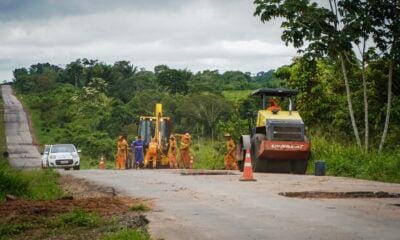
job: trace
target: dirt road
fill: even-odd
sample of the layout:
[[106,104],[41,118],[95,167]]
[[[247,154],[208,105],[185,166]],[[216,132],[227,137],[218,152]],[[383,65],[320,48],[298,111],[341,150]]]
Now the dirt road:
[[205,176],[181,175],[179,170],[130,170],[122,171],[104,170],[77,171],[61,172],[86,179],[102,185],[111,186],[128,195],[153,199],[155,207],[155,211],[149,214],[150,224],[150,231],[155,238],[160,237],[167,239],[395,239],[399,239],[400,233],[400,199],[311,199],[289,198],[279,195],[280,192],[301,191],[383,191],[400,193],[400,184],[389,184],[344,178],[307,176],[275,174],[255,174],[258,182],[238,182],[239,175],[223,175]]
[[14,167],[21,168],[38,168],[41,164],[41,157],[36,147],[32,143],[32,137],[30,133],[27,116],[20,102],[13,94],[10,86],[4,85],[2,88],[2,94],[4,105],[4,117],[6,132],[6,138],[10,164]]

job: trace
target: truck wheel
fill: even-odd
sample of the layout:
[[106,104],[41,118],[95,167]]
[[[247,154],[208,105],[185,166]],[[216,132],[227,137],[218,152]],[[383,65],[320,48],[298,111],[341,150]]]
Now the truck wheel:
[[73,170],[80,170],[80,165],[76,166],[75,167],[74,165]]

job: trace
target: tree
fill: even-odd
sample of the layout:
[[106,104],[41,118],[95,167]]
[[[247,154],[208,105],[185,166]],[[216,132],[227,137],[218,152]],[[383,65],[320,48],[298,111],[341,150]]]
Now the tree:
[[189,90],[188,83],[188,82],[192,76],[192,73],[186,70],[182,70],[170,69],[168,67],[164,67],[156,70],[156,74],[158,81],[158,83],[168,91],[173,94],[177,94],[178,93],[183,94],[187,94],[188,90]]
[[393,75],[394,69],[398,64],[400,60],[400,1],[382,0],[371,0],[367,2],[371,4],[370,15],[374,23],[373,34],[373,38],[383,55],[389,66],[388,75],[388,83],[387,98],[386,115],[383,132],[378,151],[381,153],[386,139],[389,126],[390,117],[392,102],[392,95]]
[[[355,55],[351,43],[358,43],[361,37],[366,41],[370,29],[369,22],[360,20],[355,24],[348,24],[356,18],[347,16],[355,14],[365,20],[365,12],[367,8],[366,4],[360,12],[356,5],[346,0],[329,0],[329,8],[323,7],[314,2],[307,0],[297,1],[285,0],[281,1],[267,0],[255,0],[256,8],[255,15],[259,15],[262,21],[270,21],[272,18],[279,17],[285,18],[281,26],[284,29],[282,37],[286,44],[292,44],[307,56],[314,58],[319,58],[327,56],[337,60],[340,65],[345,85],[349,114],[357,145],[361,148],[362,146],[357,125],[355,120],[352,99],[352,95],[349,84],[347,57]],[[368,143],[368,115],[366,115],[366,143]],[[368,111],[366,92],[365,93],[364,103]],[[301,48],[307,43],[306,47],[302,50]],[[356,1],[360,3],[364,1]]]
[[66,77],[65,82],[72,84],[76,87],[80,87],[84,84],[80,81],[84,80],[85,75],[84,68],[80,59],[75,60],[77,61],[72,62],[66,66]]
[[221,96],[208,93],[202,93],[200,94],[188,95],[182,103],[181,110],[183,115],[191,119],[190,124],[193,125],[193,122],[197,122],[201,124],[206,132],[210,133],[212,139],[214,139],[214,133],[218,122],[221,121],[226,120],[232,115],[233,111],[232,105],[228,102]]

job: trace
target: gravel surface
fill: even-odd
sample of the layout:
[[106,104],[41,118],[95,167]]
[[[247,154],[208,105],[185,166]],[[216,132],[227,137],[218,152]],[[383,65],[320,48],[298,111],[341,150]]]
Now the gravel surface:
[[400,193],[400,184],[393,184],[334,177],[321,177],[297,175],[273,174],[264,174],[256,173],[257,182],[238,182],[240,175],[181,175],[179,170],[127,170],[123,171],[107,170],[87,170],[83,171],[59,171],[100,184],[113,187],[125,194],[154,200],[155,210],[148,215],[150,222],[150,231],[154,238],[175,239],[394,239],[398,240],[400,235],[400,214],[399,199],[310,199],[290,198],[279,195],[280,192],[301,191],[382,191]]
[[29,127],[27,116],[19,100],[13,95],[11,87],[5,84],[2,88],[2,95],[4,103],[4,117],[6,132],[6,138],[10,164],[14,167],[21,168],[39,168],[41,165],[41,156],[33,142]]

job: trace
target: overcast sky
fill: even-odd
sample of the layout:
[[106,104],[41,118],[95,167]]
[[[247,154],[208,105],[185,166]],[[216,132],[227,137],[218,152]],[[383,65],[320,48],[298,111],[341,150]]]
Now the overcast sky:
[[0,80],[12,80],[12,72],[15,68],[28,67],[33,64],[47,62],[62,66],[78,58],[96,59],[110,64],[120,60],[128,60],[135,66],[152,70],[156,65],[165,64],[173,68],[187,68],[194,72],[206,69],[225,71],[230,70],[250,71],[254,73],[276,68],[289,62],[296,52],[292,47],[286,47],[280,38],[279,22],[261,23],[258,17],[253,16],[255,8],[252,0],[0,0]]

